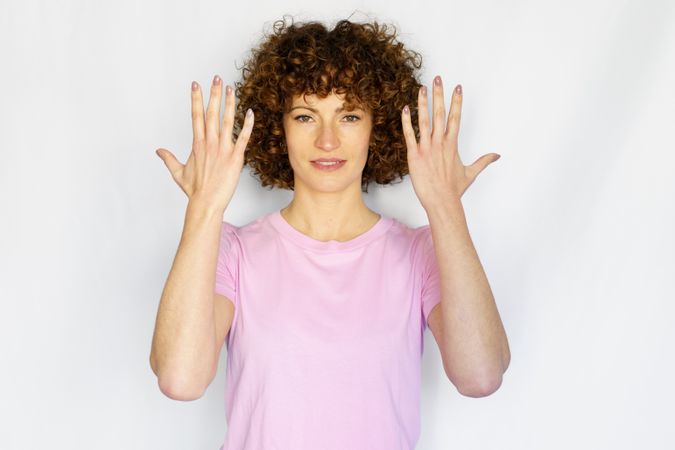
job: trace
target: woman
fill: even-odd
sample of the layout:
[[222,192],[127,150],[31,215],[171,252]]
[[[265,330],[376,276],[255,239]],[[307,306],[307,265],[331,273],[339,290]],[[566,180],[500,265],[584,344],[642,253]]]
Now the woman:
[[[166,149],[156,151],[189,199],[182,238],[160,302],[150,362],[164,394],[178,400],[198,399],[214,378],[222,345],[227,345],[226,415],[229,427],[222,449],[414,449],[420,433],[419,415],[420,370],[424,330],[429,327],[438,343],[447,377],[464,396],[485,396],[497,389],[510,358],[506,336],[486,278],[468,234],[460,197],[478,174],[499,155],[485,155],[468,167],[463,166],[456,152],[462,90],[454,91],[446,131],[442,83],[437,76],[432,90],[433,116],[429,118],[426,87],[419,84],[414,73],[421,65],[417,53],[406,50],[384,26],[340,21],[330,32],[321,23],[287,24],[281,20],[243,67],[243,78],[235,92],[227,85],[222,126],[218,126],[223,80],[215,76],[205,117],[199,84],[192,85],[193,149],[184,166]],[[286,207],[239,227],[221,220],[234,193],[244,164],[248,164],[262,185],[294,190],[293,199]],[[390,184],[408,173],[431,224],[414,229],[372,210],[362,200],[369,183]]]

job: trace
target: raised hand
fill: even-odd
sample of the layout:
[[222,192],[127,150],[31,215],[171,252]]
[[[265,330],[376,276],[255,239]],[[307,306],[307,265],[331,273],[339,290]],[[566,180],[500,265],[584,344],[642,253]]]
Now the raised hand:
[[205,121],[201,89],[198,83],[193,81],[191,94],[193,135],[192,150],[185,165],[181,164],[169,150],[162,148],[156,150],[157,155],[163,160],[175,181],[191,201],[195,200],[209,206],[225,210],[235,192],[244,161],[244,152],[250,136],[254,120],[252,109],[248,111],[241,131],[235,143],[233,139],[233,132],[235,108],[235,96],[232,88],[227,85],[225,99],[225,110],[223,115],[222,126],[219,124],[222,88],[222,81],[217,74],[212,83]]
[[453,201],[458,201],[480,172],[491,163],[498,159],[500,155],[493,153],[481,156],[471,166],[464,166],[458,154],[458,139],[462,101],[461,85],[457,86],[453,91],[450,111],[446,127],[444,98],[441,77],[436,76],[433,85],[432,130],[430,126],[426,87],[422,86],[418,94],[418,115],[420,139],[417,143],[408,106],[403,109],[401,118],[406,143],[408,167],[414,190],[425,210]]

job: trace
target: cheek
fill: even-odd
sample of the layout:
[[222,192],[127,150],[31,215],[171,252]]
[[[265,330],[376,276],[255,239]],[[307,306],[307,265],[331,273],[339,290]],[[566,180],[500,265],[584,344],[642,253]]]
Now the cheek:
[[364,140],[363,145],[363,154],[365,159],[367,159],[370,152],[371,143],[370,138]]
[[284,138],[286,142],[286,146],[289,147],[299,149],[306,147],[307,143],[312,143],[312,138],[306,132],[302,132],[302,130],[297,130],[292,127],[287,127],[284,133]]

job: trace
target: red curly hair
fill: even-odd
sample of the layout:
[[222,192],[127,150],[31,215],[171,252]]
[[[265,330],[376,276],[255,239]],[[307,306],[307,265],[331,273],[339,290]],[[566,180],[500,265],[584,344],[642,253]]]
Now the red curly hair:
[[234,136],[238,138],[247,108],[254,110],[255,122],[244,156],[244,164],[248,165],[263,186],[294,190],[294,178],[287,152],[283,124],[283,114],[289,110],[294,95],[315,95],[323,99],[334,91],[339,95],[343,94],[347,109],[359,105],[372,112],[373,123],[367,161],[362,174],[361,189],[366,192],[371,181],[384,185],[400,180],[408,173],[406,149],[401,122],[401,109],[408,104],[416,137],[420,135],[417,124],[417,97],[420,86],[416,72],[421,66],[421,54],[404,48],[403,44],[396,41],[396,28],[389,34],[387,25],[376,23],[354,23],[341,19],[330,31],[320,22],[286,23],[285,19],[274,22],[272,31],[252,53],[242,68],[242,81],[235,83],[235,94],[239,100],[236,111]]

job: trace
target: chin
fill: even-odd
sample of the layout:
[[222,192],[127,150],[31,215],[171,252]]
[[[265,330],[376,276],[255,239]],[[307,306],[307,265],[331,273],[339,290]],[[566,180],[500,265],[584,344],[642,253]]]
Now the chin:
[[327,180],[324,182],[320,182],[312,183],[311,187],[314,191],[330,193],[333,192],[340,192],[345,190],[349,187],[350,183],[346,183],[341,180]]
[[[356,182],[360,184],[361,177],[360,175],[355,179],[344,176],[337,177],[337,176],[321,178],[320,173],[317,177],[314,173],[310,179],[300,180],[300,183],[313,191],[330,193],[333,192],[340,192],[346,190],[351,185]],[[298,179],[296,178],[295,182],[296,190],[298,185]]]

